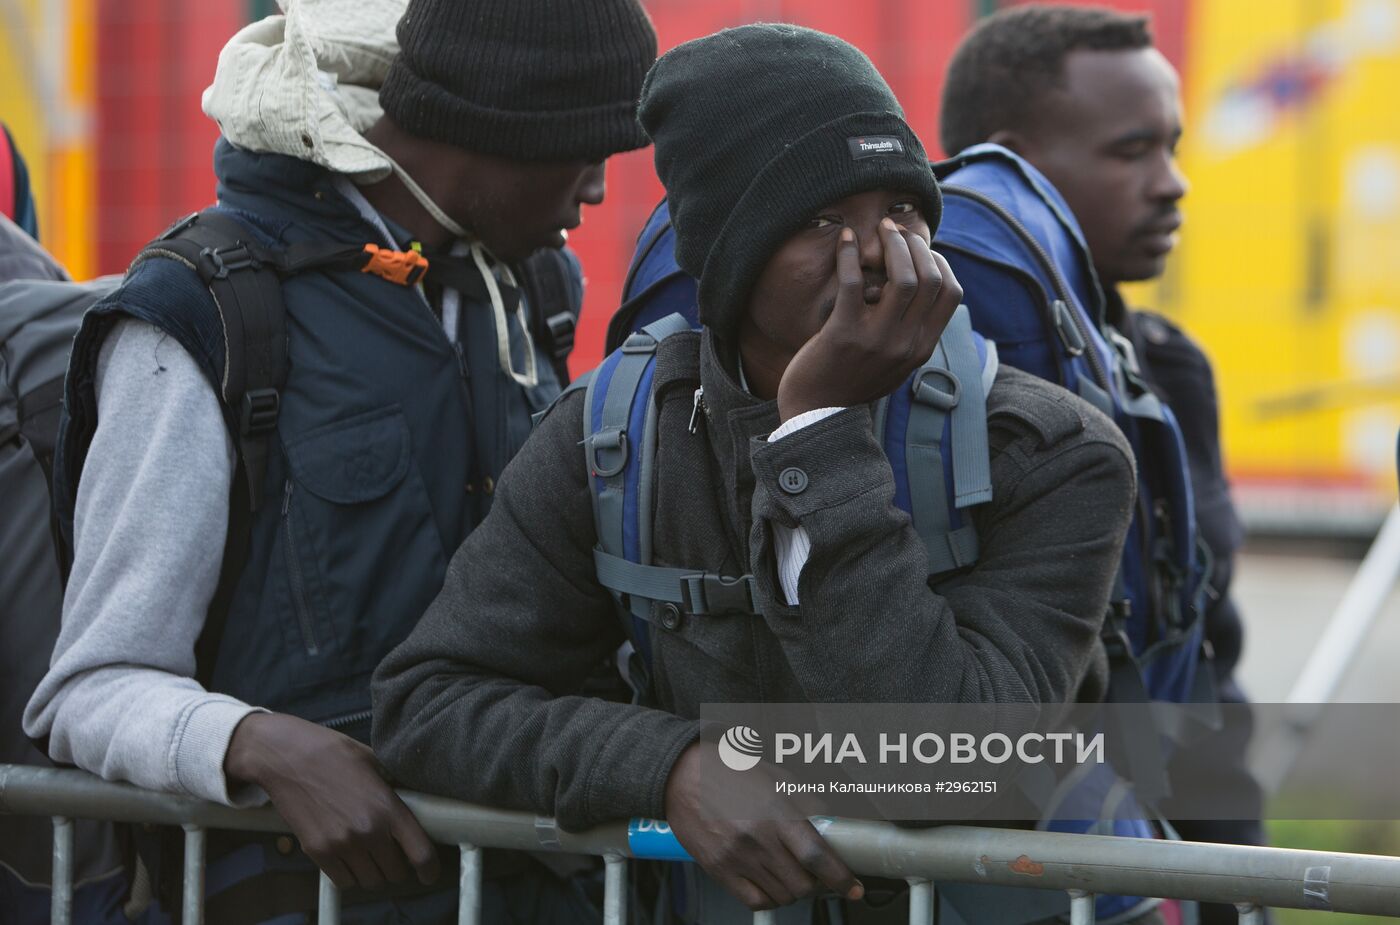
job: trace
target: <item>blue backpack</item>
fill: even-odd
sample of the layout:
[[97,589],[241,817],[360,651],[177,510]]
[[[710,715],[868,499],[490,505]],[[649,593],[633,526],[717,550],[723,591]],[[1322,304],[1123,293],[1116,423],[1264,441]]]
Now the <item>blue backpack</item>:
[[[586,388],[583,447],[592,482],[598,545],[594,553],[597,579],[615,595],[628,620],[627,633],[635,654],[628,664],[629,681],[642,698],[649,682],[651,653],[649,624],[668,603],[698,616],[719,613],[758,613],[751,576],[723,576],[696,570],[652,566],[651,529],[655,479],[657,408],[651,388],[657,348],[667,336],[696,328],[695,282],[682,274],[661,282],[670,293],[684,292],[688,282],[690,305],[643,324],[593,371],[568,389]],[[992,499],[986,420],[986,395],[997,369],[996,347],[974,332],[966,308],[958,308],[933,355],[899,389],[876,404],[873,417],[896,479],[895,504],[910,513],[928,554],[930,577],[967,568],[977,560],[978,544],[974,525],[962,512]],[[650,251],[671,260],[671,248]],[[698,414],[704,391],[697,389],[695,399]],[[930,473],[930,478],[910,479],[910,473]],[[648,300],[648,313],[659,307]]]
[[[1062,197],[1034,167],[999,145],[978,145],[934,166],[943,194],[943,215],[933,245],[949,261],[966,295],[936,357],[976,354],[982,365],[1004,362],[1076,392],[1115,421],[1128,439],[1137,459],[1139,499],[1103,636],[1111,664],[1109,702],[1214,703],[1210,669],[1200,670],[1208,554],[1197,538],[1189,476],[1181,433],[1172,415],[1141,379],[1131,344],[1106,328],[1102,297],[1083,236]],[[585,439],[595,483],[599,577],[632,617],[631,637],[643,672],[650,658],[645,627],[653,600],[707,606],[707,589],[727,606],[753,611],[749,578],[730,579],[652,568],[656,583],[639,582],[649,558],[649,490],[655,425],[647,400],[654,343],[673,331],[699,327],[696,284],[674,261],[674,232],[664,200],[642,230],[624,288],[623,303],[608,326],[608,356],[590,384]],[[962,427],[945,428],[932,478],[909,479],[911,467],[932,466],[928,454],[911,456],[907,448],[921,443],[912,386],[941,377],[924,367],[878,409],[876,421],[896,476],[896,502],[912,516],[931,553],[930,572],[951,560],[932,555],[941,544],[928,534],[943,533],[958,567],[975,562],[975,538],[960,517],[957,457],[973,448],[986,465],[985,420],[973,425],[971,412],[985,413],[985,394],[976,407],[963,403]],[[1168,793],[1164,770],[1170,745],[1190,730],[1139,727],[1117,730],[1130,739],[1132,790],[1123,789],[1111,775],[1091,775],[1067,789],[1049,829],[1153,837],[1147,806]],[[948,519],[925,525],[927,514],[909,494],[909,484],[943,484]],[[1136,897],[1100,896],[1096,913],[1105,922],[1140,914],[1150,901]],[[644,436],[641,449],[626,442],[626,433]],[[978,503],[992,497],[989,483],[979,487]],[[971,323],[970,338],[962,342],[964,320]]]

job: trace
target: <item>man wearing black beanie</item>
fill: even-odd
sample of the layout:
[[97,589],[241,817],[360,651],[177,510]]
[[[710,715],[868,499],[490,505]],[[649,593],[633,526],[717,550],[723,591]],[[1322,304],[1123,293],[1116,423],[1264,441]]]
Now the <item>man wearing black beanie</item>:
[[442,592],[407,640],[385,659],[374,677],[374,745],[392,771],[413,787],[482,803],[549,814],[570,831],[628,817],[664,818],[705,874],[668,914],[687,922],[747,922],[750,910],[785,906],[780,922],[813,922],[830,903],[864,915],[864,887],[808,821],[733,822],[702,783],[720,769],[716,749],[698,742],[702,703],[1059,703],[1101,696],[1107,673],[1097,640],[1133,503],[1133,476],[1127,444],[1109,420],[1066,391],[992,362],[961,388],[986,394],[992,497],[968,510],[983,544],[975,564],[930,581],[927,549],[895,500],[892,466],[873,430],[870,403],[897,388],[932,354],[962,295],[945,261],[928,248],[941,200],[923,148],[883,79],[863,53],[838,38],[795,26],[762,24],[731,29],[681,45],[661,58],[647,77],[639,112],[668,194],[681,267],[698,277],[702,328],[661,339],[649,388],[656,405],[651,562],[751,588],[751,603],[719,612],[693,600],[655,607],[647,618],[650,664],[635,705],[578,696],[584,677],[626,639],[617,603],[599,578],[593,484],[607,475],[578,448],[594,393],[566,395],[546,417],[503,477],[494,511],[454,557]]
[[[25,724],[57,760],[144,787],[232,805],[272,804],[296,837],[218,833],[208,843],[207,903],[211,922],[307,921],[316,906],[321,871],[343,890],[347,916],[357,921],[440,922],[456,913],[455,877],[391,786],[370,749],[370,671],[409,631],[441,587],[449,556],[491,509],[496,481],[560,386],[546,336],[577,312],[583,281],[563,242],[585,206],[603,201],[605,159],[647,142],[633,115],[643,79],[656,54],[656,35],[638,0],[280,0],[281,14],[249,25],[227,44],[203,105],[222,133],[214,154],[219,206],[180,223],[88,314],[74,348],[56,476],[74,559],[52,664],[28,705]],[[517,855],[488,858],[485,897],[490,921],[584,921],[594,912],[576,885]],[[179,908],[179,830],[140,838],[165,908]],[[207,273],[167,239],[187,232]],[[228,279],[240,295],[215,300],[205,282]]]

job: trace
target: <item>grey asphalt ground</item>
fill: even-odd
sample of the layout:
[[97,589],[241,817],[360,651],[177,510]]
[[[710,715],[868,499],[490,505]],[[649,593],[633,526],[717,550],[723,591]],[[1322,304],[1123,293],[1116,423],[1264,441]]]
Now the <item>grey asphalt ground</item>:
[[[1234,588],[1247,633],[1239,677],[1251,699],[1262,703],[1284,701],[1359,565],[1362,546],[1312,542],[1251,540],[1238,562]],[[1400,702],[1400,587],[1391,592],[1368,637],[1333,698],[1340,702]]]

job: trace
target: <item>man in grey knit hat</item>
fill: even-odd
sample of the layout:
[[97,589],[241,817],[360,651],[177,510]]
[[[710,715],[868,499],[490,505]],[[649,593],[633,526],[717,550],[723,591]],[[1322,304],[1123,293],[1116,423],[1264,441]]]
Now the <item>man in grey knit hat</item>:
[[[646,143],[633,115],[642,80],[657,51],[654,30],[637,0],[560,3],[543,0],[412,0],[408,3],[288,0],[284,15],[251,25],[226,48],[206,103],[224,132],[215,153],[220,213],[259,254],[315,248],[388,255],[401,262],[298,271],[279,285],[285,310],[285,381],[276,391],[261,480],[242,450],[239,408],[224,407],[228,359],[221,308],[185,262],[148,258],[88,314],[72,352],[54,491],[74,557],[52,666],[27,707],[24,726],[56,758],[110,778],[236,806],[271,802],[296,837],[211,834],[207,899],[211,921],[259,921],[314,914],[320,866],[364,921],[439,921],[455,910],[454,880],[369,751],[369,672],[408,632],[440,588],[448,557],[491,508],[496,478],[560,386],[532,319],[577,309],[582,280],[561,248],[582,207],[603,201],[605,158]],[[488,864],[487,907],[493,921],[577,920],[590,914],[568,882],[515,855]],[[179,887],[178,840],[143,837],[143,854],[166,895]],[[558,268],[553,288],[532,288],[528,256]],[[431,255],[421,285],[393,267]],[[366,122],[345,116],[358,99],[374,112]]]
[[892,467],[873,431],[870,403],[898,387],[930,356],[962,295],[945,261],[928,248],[941,200],[923,149],[882,78],[864,55],[838,38],[794,26],[754,24],[683,44],[661,58],[648,76],[639,110],[674,217],[679,265],[699,279],[701,329],[661,339],[650,388],[657,404],[652,562],[752,582],[752,613],[673,605],[649,625],[651,671],[639,704],[578,696],[591,667],[625,641],[617,604],[595,570],[594,475],[579,448],[587,398],[570,393],[555,406],[503,476],[493,513],[456,553],[437,601],[375,674],[374,743],[389,768],[411,786],[476,802],[549,814],[570,831],[625,817],[665,818],[705,874],[676,916],[694,922],[748,921],[748,910],[787,906],[780,921],[809,922],[826,903],[861,912],[864,887],[807,821],[733,822],[700,782],[717,773],[717,752],[698,743],[702,703],[789,702],[1059,703],[1100,697],[1107,672],[1097,640],[1135,494],[1129,450],[1114,424],[1070,393],[1004,366],[963,388],[986,388],[992,499],[969,510],[983,544],[977,564],[931,582],[926,551],[908,516],[895,506]]

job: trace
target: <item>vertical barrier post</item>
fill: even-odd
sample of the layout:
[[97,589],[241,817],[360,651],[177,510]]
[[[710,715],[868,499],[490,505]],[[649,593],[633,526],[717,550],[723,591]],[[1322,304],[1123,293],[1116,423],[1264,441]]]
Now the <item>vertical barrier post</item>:
[[756,911],[753,916],[753,925],[776,925],[777,919],[777,914],[776,910],[765,910],[761,911]]
[[463,842],[459,847],[461,855],[459,893],[459,925],[479,925],[481,918],[483,856],[481,849]]
[[627,870],[627,859],[617,855],[606,855],[605,863],[604,925],[625,925],[627,918],[628,897]]
[[322,871],[320,877],[318,904],[318,925],[339,925],[340,919],[340,894],[334,882]]
[[183,824],[185,835],[182,909],[184,925],[202,925],[204,908],[206,844],[206,832],[202,827],[190,824]]
[[908,881],[910,887],[909,910],[908,922],[912,925],[933,925],[936,897],[934,885],[931,881],[911,877]]
[[73,890],[73,820],[56,815],[53,819],[53,848],[51,918],[53,925],[71,925]]
[[1096,913],[1094,894],[1078,890],[1070,890],[1071,907],[1070,911],[1071,925],[1094,925]]
[[1235,905],[1239,914],[1239,925],[1264,925],[1265,920],[1263,908],[1252,903],[1240,903]]

